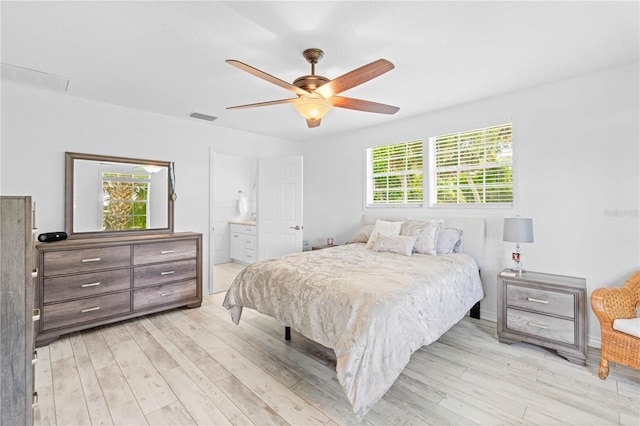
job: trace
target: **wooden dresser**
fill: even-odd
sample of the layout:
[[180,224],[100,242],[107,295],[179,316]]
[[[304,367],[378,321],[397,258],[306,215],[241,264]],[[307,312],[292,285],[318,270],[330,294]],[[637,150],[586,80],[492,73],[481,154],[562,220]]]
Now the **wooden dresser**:
[[34,388],[34,365],[37,360],[33,337],[34,324],[38,319],[38,312],[34,310],[33,290],[37,273],[34,269],[33,248],[35,242],[31,197],[10,197],[2,196],[0,200],[0,269],[1,273],[0,304],[0,425],[32,425],[33,409],[37,403],[37,395]]
[[586,361],[586,302],[586,279],[527,271],[520,274],[512,274],[510,270],[506,270],[498,275],[498,336],[501,343],[526,342],[556,350],[558,354],[575,363],[584,365]]
[[40,275],[37,289],[41,316],[36,336],[36,346],[46,345],[61,335],[134,317],[179,307],[199,307],[202,301],[202,235],[195,233],[171,233],[129,237],[105,237],[67,240],[51,243],[41,243],[36,245]]

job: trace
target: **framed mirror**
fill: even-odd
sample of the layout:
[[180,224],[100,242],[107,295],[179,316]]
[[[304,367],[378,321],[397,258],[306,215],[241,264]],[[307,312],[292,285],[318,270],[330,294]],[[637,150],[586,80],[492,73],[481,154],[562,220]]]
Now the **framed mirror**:
[[173,207],[175,196],[173,189],[173,162],[150,160],[67,152],[65,156],[65,230],[69,238],[84,238],[102,236],[128,235],[173,232]]

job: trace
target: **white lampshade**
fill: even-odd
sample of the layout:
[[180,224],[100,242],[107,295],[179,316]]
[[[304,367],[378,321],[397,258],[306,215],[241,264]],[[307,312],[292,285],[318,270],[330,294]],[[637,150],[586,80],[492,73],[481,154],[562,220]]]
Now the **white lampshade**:
[[534,243],[533,227],[532,218],[522,218],[518,217],[516,218],[504,218],[503,241],[521,243]]
[[331,102],[316,94],[309,95],[305,95],[301,97],[294,102],[294,106],[299,113],[306,119],[320,119],[330,110],[332,106]]

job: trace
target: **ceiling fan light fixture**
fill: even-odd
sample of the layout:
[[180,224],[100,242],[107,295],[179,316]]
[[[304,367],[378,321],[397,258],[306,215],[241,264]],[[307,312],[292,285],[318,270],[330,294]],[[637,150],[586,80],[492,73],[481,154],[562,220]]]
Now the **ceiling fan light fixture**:
[[316,94],[302,96],[294,102],[294,106],[299,113],[306,119],[314,120],[316,119],[320,119],[331,109],[332,105],[328,100]]

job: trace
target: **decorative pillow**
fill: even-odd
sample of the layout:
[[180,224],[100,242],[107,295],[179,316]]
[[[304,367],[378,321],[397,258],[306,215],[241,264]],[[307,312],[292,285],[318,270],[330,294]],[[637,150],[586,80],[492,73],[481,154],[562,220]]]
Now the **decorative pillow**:
[[409,236],[417,236],[417,238],[413,251],[417,253],[426,254],[435,256],[437,254],[436,247],[437,238],[440,227],[440,222],[427,220],[415,219],[405,219],[402,226],[400,235]]
[[408,256],[412,256],[413,249],[416,242],[417,236],[390,236],[380,233],[373,245],[373,251],[380,252],[389,252]]
[[374,225],[366,225],[355,234],[349,241],[349,243],[367,243],[372,232],[374,228]]
[[463,231],[457,228],[440,228],[438,234],[437,239],[436,250],[438,255],[453,253],[457,253],[459,249],[461,243],[460,239]]
[[393,222],[378,220],[376,220],[373,230],[367,242],[366,248],[370,250],[373,246],[379,234],[394,236],[398,236],[400,233],[402,222]]

